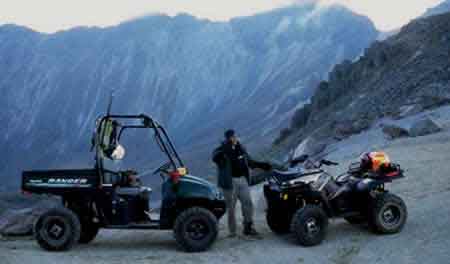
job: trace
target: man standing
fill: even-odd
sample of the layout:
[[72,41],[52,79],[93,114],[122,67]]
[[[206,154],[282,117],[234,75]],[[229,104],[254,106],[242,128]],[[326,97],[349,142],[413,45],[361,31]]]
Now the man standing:
[[253,226],[253,218],[254,210],[249,187],[250,179],[250,169],[259,168],[266,170],[271,170],[271,164],[256,161],[250,158],[244,147],[239,141],[234,130],[227,130],[225,133],[225,141],[217,148],[213,151],[213,160],[216,164],[218,168],[218,185],[222,190],[224,194],[228,211],[228,225],[231,238],[236,236],[236,220],[235,209],[237,200],[241,202],[244,229],[242,233],[246,236],[260,236]]

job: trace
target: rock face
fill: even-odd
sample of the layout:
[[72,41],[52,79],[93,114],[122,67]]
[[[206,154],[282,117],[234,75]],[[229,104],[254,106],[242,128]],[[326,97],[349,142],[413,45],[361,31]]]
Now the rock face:
[[299,157],[303,155],[306,155],[313,156],[320,153],[325,150],[326,146],[327,146],[325,142],[321,142],[311,137],[308,137],[296,148],[293,157]]
[[0,179],[17,183],[21,169],[92,166],[92,157],[89,153],[89,141],[96,118],[105,111],[111,89],[116,90],[113,108],[115,113],[148,113],[165,125],[181,151],[201,164],[208,163],[208,156],[199,158],[199,152],[210,154],[213,144],[219,143],[226,128],[236,128],[245,141],[271,140],[270,135],[278,131],[299,105],[310,97],[319,81],[325,77],[333,65],[346,59],[354,59],[375,39],[378,34],[370,20],[339,6],[321,8],[314,3],[277,10],[249,17],[239,18],[223,23],[200,20],[188,15],[172,17],[159,15],[146,17],[106,28],[77,28],[52,34],[42,34],[22,27],[7,25],[0,27],[0,122],[0,143],[3,152],[9,154],[0,161]]
[[346,138],[351,135],[359,133],[364,130],[365,130],[370,127],[370,123],[368,120],[362,119],[358,119],[360,120],[344,120],[333,124],[335,138],[338,139],[342,139]]
[[439,132],[443,129],[442,128],[432,120],[428,118],[426,119],[420,120],[413,124],[409,130],[409,134],[413,137],[423,136]]
[[[416,20],[403,28],[399,34],[382,42],[375,42],[360,59],[352,63],[348,61],[336,66],[330,74],[328,82],[323,82],[318,86],[316,93],[312,96],[308,118],[302,127],[296,130],[285,140],[285,144],[297,143],[307,136],[311,136],[324,138],[345,137],[370,127],[373,122],[383,117],[395,118],[438,107],[449,103],[450,93],[450,19],[450,13]],[[412,135],[418,135],[438,130],[429,120],[418,125],[417,129],[408,132]],[[393,137],[402,136],[406,132],[397,128],[388,127],[384,130]],[[361,125],[353,125],[355,121],[360,121]]]

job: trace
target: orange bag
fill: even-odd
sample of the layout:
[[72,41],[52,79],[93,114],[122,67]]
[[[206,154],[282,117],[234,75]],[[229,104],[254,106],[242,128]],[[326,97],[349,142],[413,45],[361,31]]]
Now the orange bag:
[[374,172],[378,172],[381,167],[385,167],[385,168],[389,167],[390,163],[390,160],[387,154],[383,152],[371,152],[368,154],[371,161],[371,170]]

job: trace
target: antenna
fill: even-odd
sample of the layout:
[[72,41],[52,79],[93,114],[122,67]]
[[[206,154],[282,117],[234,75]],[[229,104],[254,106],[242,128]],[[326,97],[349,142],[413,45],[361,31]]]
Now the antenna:
[[107,110],[107,115],[110,115],[111,113],[112,105],[114,97],[114,92],[116,92],[112,89],[110,94],[110,98]]

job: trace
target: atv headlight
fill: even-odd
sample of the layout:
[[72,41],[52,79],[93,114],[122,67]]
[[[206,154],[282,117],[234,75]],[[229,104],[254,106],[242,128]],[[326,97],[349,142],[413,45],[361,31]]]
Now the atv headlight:
[[315,181],[311,182],[311,187],[316,190],[318,191],[322,191],[322,190],[327,184],[331,179],[331,176],[325,173],[324,173],[320,175]]
[[225,199],[223,193],[218,189],[216,189],[215,199],[216,198],[218,200],[223,200]]

